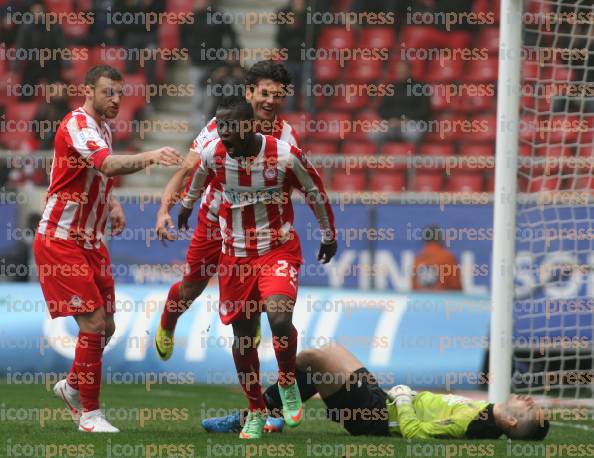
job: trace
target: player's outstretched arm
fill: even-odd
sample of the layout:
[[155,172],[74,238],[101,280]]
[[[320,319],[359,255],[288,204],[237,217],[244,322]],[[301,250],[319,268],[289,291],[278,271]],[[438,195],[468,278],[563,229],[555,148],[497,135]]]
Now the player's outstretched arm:
[[170,241],[175,240],[176,236],[170,231],[175,228],[170,213],[171,208],[176,205],[180,199],[186,180],[190,178],[199,160],[200,156],[191,150],[190,150],[186,156],[181,166],[170,179],[165,188],[162,195],[160,208],[157,214],[156,227],[156,231],[160,240],[164,241],[168,240]]
[[153,165],[173,166],[182,164],[182,159],[178,152],[174,149],[166,146],[158,149],[141,153],[128,155],[109,155],[104,159],[99,168],[100,172],[109,177],[134,173]]

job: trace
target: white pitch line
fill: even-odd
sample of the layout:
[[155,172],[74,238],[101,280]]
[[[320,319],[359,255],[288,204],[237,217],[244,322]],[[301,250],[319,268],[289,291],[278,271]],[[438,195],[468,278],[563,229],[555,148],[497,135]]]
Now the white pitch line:
[[587,425],[581,424],[575,424],[564,422],[562,422],[552,421],[551,424],[568,428],[579,429],[581,430],[594,431],[594,428],[591,427]]

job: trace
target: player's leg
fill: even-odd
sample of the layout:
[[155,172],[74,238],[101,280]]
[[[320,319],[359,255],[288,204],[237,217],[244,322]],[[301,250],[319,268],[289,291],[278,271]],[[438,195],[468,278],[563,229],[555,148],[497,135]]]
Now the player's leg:
[[163,360],[167,360],[171,357],[174,347],[174,334],[178,319],[204,291],[210,279],[216,272],[221,246],[220,230],[217,223],[208,222],[205,217],[200,219],[192,237],[186,256],[187,272],[182,281],[175,283],[170,287],[155,338],[155,343],[158,355]]
[[240,320],[234,320],[232,324],[233,328],[234,340],[232,351],[234,361],[240,383],[249,402],[249,407],[248,414],[243,427],[240,433],[240,438],[245,439],[257,439],[261,437],[267,416],[265,403],[262,394],[262,389],[260,381],[259,360],[255,338],[258,324],[258,320],[254,319],[242,319]]

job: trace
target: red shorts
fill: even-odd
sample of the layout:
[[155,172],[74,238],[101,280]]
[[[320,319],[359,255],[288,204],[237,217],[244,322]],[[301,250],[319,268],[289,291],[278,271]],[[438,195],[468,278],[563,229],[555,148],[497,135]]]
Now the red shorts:
[[112,275],[110,257],[106,247],[102,244],[100,248],[88,250],[79,245],[76,241],[58,239],[37,234],[34,241],[33,250],[41,286],[48,309],[52,318],[77,315],[91,312],[103,306],[107,313],[115,313],[115,302],[114,281]]
[[209,279],[216,274],[219,258],[221,254],[222,238],[219,223],[208,220],[201,208],[198,218],[198,223],[191,240],[186,257],[186,273],[184,276],[184,282],[201,282]]
[[299,269],[302,263],[301,249],[299,239],[294,232],[294,237],[283,245],[261,256],[255,257],[238,257],[222,254],[219,260],[219,290],[220,300],[219,311],[222,324],[228,324],[238,319],[249,319],[260,314],[262,310],[262,304],[270,295],[283,295],[288,296],[294,301],[297,297]]

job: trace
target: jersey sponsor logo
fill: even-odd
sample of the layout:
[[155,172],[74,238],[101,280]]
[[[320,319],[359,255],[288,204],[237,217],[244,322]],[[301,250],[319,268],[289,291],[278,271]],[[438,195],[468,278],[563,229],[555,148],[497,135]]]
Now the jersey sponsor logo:
[[265,168],[263,171],[264,178],[270,180],[274,179],[277,177],[277,173],[278,173],[276,168]]

